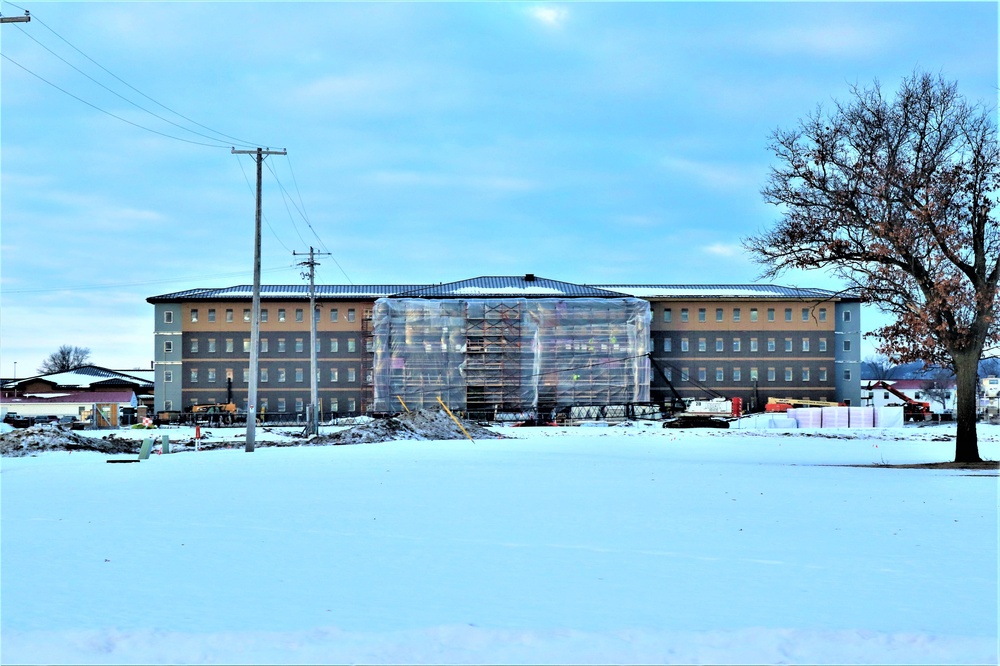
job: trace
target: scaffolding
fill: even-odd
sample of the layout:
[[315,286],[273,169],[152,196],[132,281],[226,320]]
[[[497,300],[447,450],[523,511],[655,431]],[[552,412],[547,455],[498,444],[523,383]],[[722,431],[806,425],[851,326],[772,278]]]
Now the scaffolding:
[[454,409],[481,416],[529,410],[542,415],[579,405],[620,405],[649,402],[649,302],[632,298],[607,299],[591,298],[416,299],[388,298],[376,301],[373,316],[373,407],[375,411],[395,411],[433,406],[439,397]]

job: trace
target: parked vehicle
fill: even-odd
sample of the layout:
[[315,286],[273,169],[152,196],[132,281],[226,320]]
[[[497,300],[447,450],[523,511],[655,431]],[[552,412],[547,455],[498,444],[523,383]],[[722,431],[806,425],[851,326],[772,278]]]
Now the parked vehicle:
[[8,412],[4,415],[3,422],[5,423],[12,424],[16,420],[22,419],[17,412]]
[[77,420],[77,418],[73,416],[63,416],[59,418],[58,423],[60,425],[67,426],[71,427]]
[[59,422],[60,417],[56,415],[42,415],[34,417],[33,422],[36,425],[50,424]]

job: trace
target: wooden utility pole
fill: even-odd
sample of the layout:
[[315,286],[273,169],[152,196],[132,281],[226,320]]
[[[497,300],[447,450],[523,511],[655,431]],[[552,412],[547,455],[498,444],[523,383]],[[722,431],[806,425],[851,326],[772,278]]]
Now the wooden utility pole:
[[[315,255],[328,253],[316,253],[313,247],[309,247],[309,260],[300,263],[299,265],[308,267],[310,303],[310,401],[306,429],[306,435],[318,435],[318,408],[317,363],[316,336],[316,323],[317,317],[315,291],[315,266],[319,264],[315,260]],[[304,253],[293,252],[293,256],[298,256]]]
[[246,154],[255,156],[256,166],[256,198],[253,281],[251,325],[250,364],[247,410],[247,426],[245,442],[245,452],[254,452],[255,438],[259,353],[260,321],[260,284],[261,262],[261,213],[262,167],[264,158],[271,154],[286,155],[286,150],[273,150],[258,148],[254,150],[238,150],[233,147],[232,154]]
[[30,22],[30,15],[29,11],[25,10],[25,16],[20,16],[8,17],[0,16],[0,24],[5,23],[9,23]]

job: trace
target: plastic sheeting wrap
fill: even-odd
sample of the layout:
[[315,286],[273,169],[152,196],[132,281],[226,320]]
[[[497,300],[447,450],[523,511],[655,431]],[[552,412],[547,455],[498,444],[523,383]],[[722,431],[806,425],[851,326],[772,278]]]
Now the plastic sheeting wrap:
[[650,310],[648,301],[632,298],[610,299],[569,298],[433,299],[384,298],[376,300],[372,317],[374,353],[374,411],[400,411],[403,401],[410,410],[437,405],[438,396],[452,409],[483,412],[535,409],[544,412],[574,405],[618,405],[649,401]]
[[829,407],[822,407],[822,428],[845,428],[849,427],[849,408],[841,406],[833,406]]
[[798,428],[818,428],[822,427],[822,408],[794,408],[787,410],[786,415],[791,418],[795,418]]
[[850,427],[855,428],[869,428],[874,427],[874,407],[848,407],[849,411]]
[[875,409],[874,422],[875,427],[881,428],[892,427],[904,427],[904,413],[902,405],[897,407],[884,407]]

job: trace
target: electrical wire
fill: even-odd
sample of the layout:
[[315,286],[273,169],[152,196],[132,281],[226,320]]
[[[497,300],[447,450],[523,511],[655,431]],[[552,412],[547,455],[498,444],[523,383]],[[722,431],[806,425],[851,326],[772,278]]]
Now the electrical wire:
[[[262,211],[261,216],[269,230],[270,230],[275,239],[287,252],[291,253],[292,251],[281,239],[277,234],[267,218]],[[256,196],[253,185],[251,184],[243,166],[243,161],[238,160],[240,167],[249,190],[255,201],[256,201]]]

